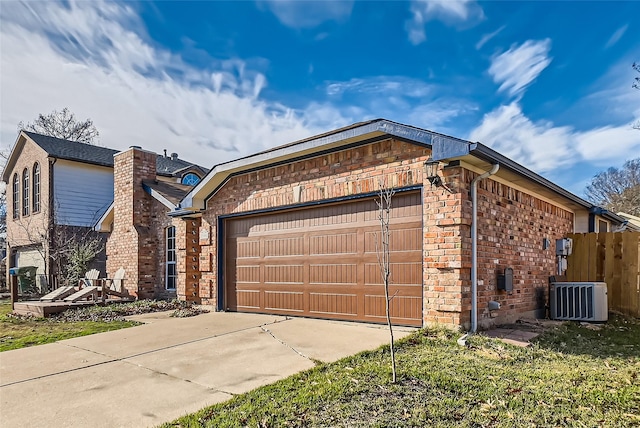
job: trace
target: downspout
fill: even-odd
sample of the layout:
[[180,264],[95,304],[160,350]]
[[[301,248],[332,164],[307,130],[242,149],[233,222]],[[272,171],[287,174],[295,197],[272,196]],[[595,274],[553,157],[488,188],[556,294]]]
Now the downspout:
[[499,164],[494,164],[491,170],[480,175],[473,179],[471,183],[472,215],[471,233],[472,243],[472,250],[471,287],[472,300],[471,317],[471,326],[470,333],[472,334],[477,331],[477,283],[478,279],[477,266],[477,198],[477,183],[482,180],[496,173],[499,169]]

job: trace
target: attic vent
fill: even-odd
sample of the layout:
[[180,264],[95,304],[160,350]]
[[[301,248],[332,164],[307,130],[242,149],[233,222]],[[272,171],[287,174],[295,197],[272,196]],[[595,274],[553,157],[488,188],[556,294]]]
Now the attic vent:
[[178,154],[176,153],[171,153],[171,159],[173,160],[177,160],[178,158]]

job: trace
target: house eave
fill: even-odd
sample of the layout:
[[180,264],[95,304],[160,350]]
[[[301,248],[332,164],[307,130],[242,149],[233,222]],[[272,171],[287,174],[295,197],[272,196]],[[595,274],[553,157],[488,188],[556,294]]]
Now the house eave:
[[245,171],[252,170],[330,150],[334,151],[358,142],[370,140],[380,137],[395,137],[430,147],[435,139],[444,139],[448,141],[463,142],[462,140],[425,130],[382,119],[377,119],[340,130],[286,145],[214,166],[198,185],[188,194],[182,200],[179,205],[179,209],[190,211],[204,209],[205,202],[220,185],[226,181],[229,176]]
[[98,232],[102,232],[106,233],[111,232],[110,226],[114,220],[114,201],[109,206],[105,212],[98,220],[94,226],[93,229]]
[[143,188],[148,194],[161,203],[171,210],[177,209],[175,204],[171,202],[159,192],[144,183],[142,183]]

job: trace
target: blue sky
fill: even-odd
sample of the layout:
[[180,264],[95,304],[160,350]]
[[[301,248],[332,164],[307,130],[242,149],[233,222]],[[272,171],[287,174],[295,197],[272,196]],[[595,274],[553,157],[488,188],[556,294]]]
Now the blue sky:
[[66,106],[82,119],[91,117],[101,133],[100,144],[121,150],[135,144],[150,150],[176,152],[183,158],[207,166],[359,121],[382,117],[488,145],[579,195],[592,176],[603,169],[640,156],[640,131],[631,128],[640,118],[640,90],[632,89],[632,63],[640,60],[640,2],[583,2],[369,1],[256,1],[132,2],[3,2],[0,14],[0,143],[6,150],[16,139],[17,123]]

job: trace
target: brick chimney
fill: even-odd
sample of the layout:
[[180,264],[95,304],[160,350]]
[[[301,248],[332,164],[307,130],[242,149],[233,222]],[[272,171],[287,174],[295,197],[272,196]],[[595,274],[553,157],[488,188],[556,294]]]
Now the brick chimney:
[[154,180],[156,176],[156,154],[133,145],[127,150],[114,155],[114,222],[112,231],[107,244],[107,270],[109,275],[113,275],[119,268],[124,267],[126,271],[124,285],[131,293],[141,299],[153,297],[156,278],[156,251],[150,227],[152,198],[143,190],[142,180]]

